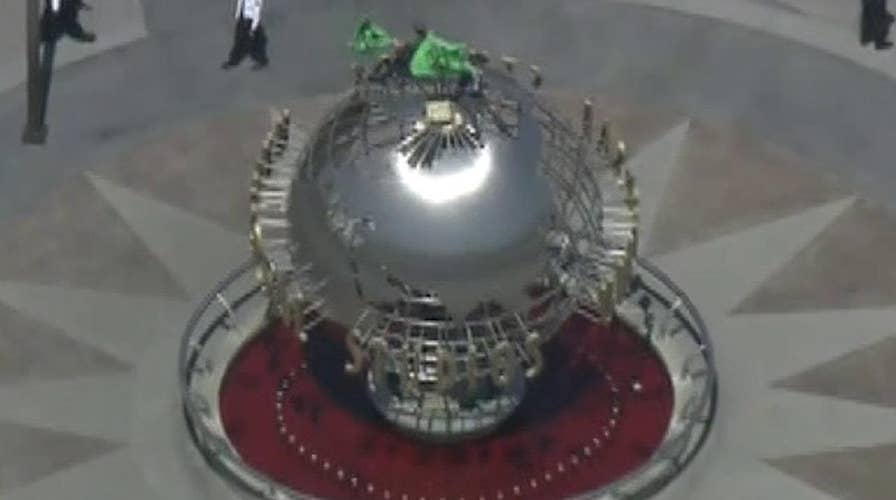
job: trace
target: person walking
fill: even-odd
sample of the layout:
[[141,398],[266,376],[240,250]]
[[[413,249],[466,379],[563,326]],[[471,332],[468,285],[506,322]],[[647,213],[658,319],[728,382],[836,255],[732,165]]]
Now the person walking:
[[222,69],[229,69],[238,65],[248,56],[254,61],[253,69],[260,69],[266,67],[269,63],[267,55],[267,37],[261,22],[261,13],[263,6],[263,0],[237,0],[236,22],[233,45],[227,60],[222,64]]
[[53,43],[59,40],[64,34],[77,41],[87,43],[95,42],[96,38],[95,34],[84,29],[79,20],[81,10],[90,10],[90,6],[86,4],[81,0],[47,0],[42,20],[41,32],[43,41],[47,43]]

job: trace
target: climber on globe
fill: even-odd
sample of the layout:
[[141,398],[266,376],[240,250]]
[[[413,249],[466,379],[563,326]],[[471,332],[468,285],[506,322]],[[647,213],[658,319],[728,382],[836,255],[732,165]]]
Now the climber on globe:
[[404,77],[427,81],[440,80],[457,80],[461,88],[476,92],[480,91],[481,71],[477,66],[483,63],[485,58],[482,53],[472,53],[465,44],[447,41],[420,24],[414,25],[415,39],[411,41],[405,41],[392,37],[385,29],[365,17],[357,28],[351,46],[356,55],[379,58],[371,73],[371,79],[380,80],[393,76]]

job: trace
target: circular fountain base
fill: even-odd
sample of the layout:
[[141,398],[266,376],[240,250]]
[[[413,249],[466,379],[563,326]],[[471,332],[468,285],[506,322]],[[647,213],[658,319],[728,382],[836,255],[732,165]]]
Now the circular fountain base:
[[447,446],[409,439],[386,422],[370,401],[363,380],[344,374],[344,329],[323,322],[303,345],[287,326],[272,324],[244,346],[231,363],[220,390],[220,414],[228,439],[246,464],[293,491],[324,498],[473,498],[563,498],[595,491],[614,483],[646,463],[663,441],[671,422],[675,393],[664,362],[651,344],[619,322],[604,327],[574,316],[545,348],[546,370],[532,384],[516,413],[488,436]]

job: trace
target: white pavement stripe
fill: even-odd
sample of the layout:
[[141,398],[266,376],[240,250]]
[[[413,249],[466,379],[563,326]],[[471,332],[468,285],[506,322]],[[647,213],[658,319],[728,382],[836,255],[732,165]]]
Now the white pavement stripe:
[[778,471],[758,461],[734,454],[728,454],[709,461],[709,468],[705,473],[705,480],[699,484],[688,500],[838,500]]
[[0,387],[0,419],[62,432],[104,439],[108,441],[125,442],[129,439],[134,378],[132,373],[93,377],[82,377],[65,380],[40,383],[28,383],[7,387]]
[[642,148],[629,160],[628,165],[635,178],[639,194],[640,204],[641,240],[647,244],[648,251],[659,209],[663,200],[665,191],[670,179],[674,178],[674,173],[678,168],[682,149],[687,139],[690,128],[690,121],[686,120],[667,131],[661,136]]
[[756,388],[754,393],[748,394],[741,391],[731,394],[725,416],[727,420],[723,428],[732,435],[726,437],[736,444],[737,449],[757,459],[770,459],[816,452],[823,452],[850,447],[865,447],[896,442],[896,413],[891,409],[862,404],[823,396],[760,388]]
[[0,301],[20,312],[59,329],[72,338],[117,357],[123,361],[133,364],[141,358],[142,352],[150,343],[162,336],[179,337],[190,312],[189,303],[164,299],[23,283],[0,282]]
[[194,298],[203,296],[226,274],[249,256],[248,229],[246,235],[237,234],[207,220],[180,209],[151,199],[127,188],[116,185],[99,177],[87,174],[100,193],[115,209],[144,242],[150,250],[168,269],[189,294]]
[[151,500],[161,500],[151,490],[133,460],[127,447],[123,449],[103,456],[88,462],[80,463],[21,488],[4,493],[3,500]]
[[896,308],[889,309],[816,311],[787,314],[750,315],[734,315],[725,320],[723,329],[713,332],[713,339],[718,351],[732,353],[737,357],[724,369],[729,378],[748,376],[753,384],[767,386],[779,380],[812,368],[864,347],[871,345],[896,333]]
[[772,272],[785,264],[853,203],[852,197],[807,210],[795,215],[696,245],[680,251],[657,258],[656,263],[689,295],[694,298],[703,315],[714,324],[714,316],[726,313],[770,276]]
[[844,28],[806,16],[788,13],[774,8],[741,0],[611,0],[620,3],[628,3],[649,6],[699,16],[721,20],[792,40],[846,59],[866,68],[879,72],[891,78],[896,78],[896,58],[885,51],[876,51],[861,46],[858,42],[857,27]]

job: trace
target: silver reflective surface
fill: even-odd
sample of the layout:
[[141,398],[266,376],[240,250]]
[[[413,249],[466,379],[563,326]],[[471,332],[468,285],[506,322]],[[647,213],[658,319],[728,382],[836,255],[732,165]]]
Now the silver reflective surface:
[[[487,71],[482,94],[433,95],[413,85],[382,83],[361,85],[312,133],[296,167],[283,227],[288,231],[295,269],[302,282],[291,295],[313,311],[311,324],[322,319],[345,328],[350,359],[346,369],[367,378],[372,399],[388,419],[403,429],[428,439],[453,439],[484,433],[510,415],[525,395],[525,379],[537,376],[543,366],[541,347],[576,310],[603,300],[624,280],[619,273],[631,258],[637,217],[608,161],[608,154],[561,123],[528,91],[505,74]],[[621,216],[604,218],[604,207]]]
[[[454,319],[462,319],[483,302],[499,302],[506,310],[527,311],[531,301],[527,291],[543,272],[549,255],[544,239],[553,211],[552,187],[541,169],[541,130],[531,113],[531,103],[516,96],[520,103],[519,122],[512,134],[500,131],[476,99],[462,100],[469,123],[478,130],[480,145],[460,145],[443,149],[430,167],[413,165],[401,150],[401,140],[422,117],[426,99],[417,92],[369,95],[374,109],[365,106],[361,98],[345,103],[341,111],[314,136],[307,164],[297,185],[293,216],[295,240],[300,244],[300,253],[316,264],[323,257],[327,258],[326,275],[340,274],[351,280],[351,294],[364,303],[394,302],[408,294],[403,284],[420,291],[435,292]],[[335,300],[341,301],[345,296],[332,285]],[[361,134],[367,134],[367,146]]]

